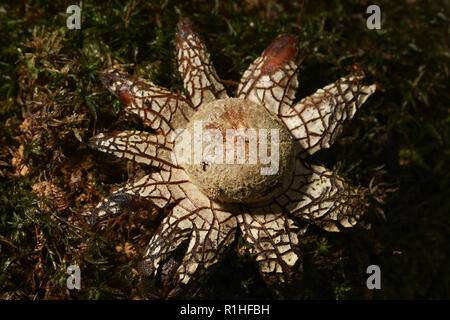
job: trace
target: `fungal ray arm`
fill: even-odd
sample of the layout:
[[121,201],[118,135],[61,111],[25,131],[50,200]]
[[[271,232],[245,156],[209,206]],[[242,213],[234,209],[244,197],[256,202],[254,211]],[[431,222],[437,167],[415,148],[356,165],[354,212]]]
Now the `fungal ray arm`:
[[238,215],[239,226],[245,240],[252,245],[256,260],[259,264],[260,274],[270,283],[286,283],[291,280],[293,274],[297,274],[301,269],[301,256],[298,247],[298,238],[296,232],[297,228],[292,220],[288,218],[282,213],[281,208],[273,204],[270,208],[264,207],[253,207],[247,208],[246,213]]
[[188,198],[184,198],[176,205],[171,213],[164,220],[160,227],[152,238],[144,255],[143,266],[142,268],[144,277],[155,277],[159,271],[160,264],[165,260],[169,259],[170,256],[183,242],[188,241],[188,247],[182,259],[178,268],[173,276],[174,285],[178,287],[188,284],[192,278],[201,276],[212,265],[218,262],[223,251],[234,239],[235,230],[237,226],[235,216],[230,212],[223,208],[218,204],[208,200],[208,204],[203,206],[201,202],[193,201]]
[[105,134],[99,134],[91,138],[89,142],[89,146],[94,149],[117,157],[131,160],[140,163],[167,170],[171,167],[176,167],[172,160],[171,154],[173,146],[165,136],[152,134],[142,131],[123,131],[119,132],[113,132]]
[[185,87],[188,92],[192,102],[196,108],[201,105],[219,99],[223,99],[228,97],[225,89],[215,70],[209,54],[203,41],[188,18],[181,18],[177,26],[176,37],[176,41],[178,64],[178,69],[182,77]]
[[374,84],[369,86],[361,84],[365,76],[361,74],[359,75],[351,75],[343,77],[335,82],[318,90],[313,94],[301,100],[292,107],[283,109],[280,116],[302,149],[301,154],[302,158],[312,154],[319,150],[330,147],[341,132],[345,123],[349,121],[366,100],[375,92],[376,87]]
[[147,175],[135,181],[127,183],[125,186],[112,193],[109,197],[100,202],[90,214],[90,222],[94,224],[99,221],[112,216],[116,216],[128,209],[136,210],[140,208],[149,209],[155,206],[161,208],[178,200],[178,194],[173,192],[174,188],[186,181],[176,179],[171,171],[162,170]]
[[153,129],[166,136],[174,129],[184,127],[188,122],[194,111],[191,102],[182,95],[174,93],[149,81],[131,76],[114,69],[114,70],[105,71],[101,76],[101,80],[105,87],[122,102],[127,105],[125,109],[126,113],[136,115],[141,118],[144,124]]
[[285,211],[303,220],[314,224],[328,231],[337,232],[344,228],[352,227],[358,223],[368,207],[367,189],[361,187],[357,188],[349,185],[340,177],[336,174],[322,166],[308,164],[299,158],[296,163],[295,172],[291,183],[288,189],[285,193],[274,199]]
[[245,98],[264,105],[268,109],[272,112],[278,115],[283,108],[292,104],[298,86],[297,73],[297,66],[295,62],[297,54],[297,37],[293,35],[284,34],[279,36],[275,40],[249,67],[244,73],[238,87],[236,96],[239,98]]

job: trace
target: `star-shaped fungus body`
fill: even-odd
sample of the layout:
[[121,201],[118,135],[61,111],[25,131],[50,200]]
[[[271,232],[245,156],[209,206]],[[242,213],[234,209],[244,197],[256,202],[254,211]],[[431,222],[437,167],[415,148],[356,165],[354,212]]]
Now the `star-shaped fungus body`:
[[[280,35],[249,67],[243,75],[234,98],[229,97],[214,68],[204,44],[188,19],[180,19],[176,35],[178,65],[188,97],[171,92],[148,81],[131,77],[116,70],[109,70],[101,75],[102,83],[126,105],[126,112],[140,117],[156,134],[139,131],[128,131],[97,135],[89,141],[92,148],[122,158],[153,166],[155,170],[142,178],[128,183],[99,204],[92,213],[92,219],[96,220],[121,213],[124,209],[150,203],[160,208],[174,206],[152,238],[144,255],[141,271],[145,279],[157,279],[169,287],[163,294],[170,297],[194,279],[199,279],[213,264],[217,263],[224,249],[234,241],[237,229],[251,246],[262,276],[269,283],[286,283],[301,271],[301,254],[298,247],[298,229],[292,219],[299,219],[319,226],[328,231],[336,231],[356,224],[366,207],[366,189],[351,187],[340,177],[322,166],[305,162],[306,157],[332,144],[346,123],[375,90],[375,85],[362,85],[362,73],[345,76],[295,103],[294,99],[297,88],[297,37],[286,34]],[[174,253],[184,243],[188,243],[180,258],[175,258]]]

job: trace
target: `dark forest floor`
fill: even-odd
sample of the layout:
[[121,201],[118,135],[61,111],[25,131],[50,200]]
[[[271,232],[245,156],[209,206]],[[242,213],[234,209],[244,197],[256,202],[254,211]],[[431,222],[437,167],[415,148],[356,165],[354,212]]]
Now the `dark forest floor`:
[[[123,106],[101,86],[97,75],[112,64],[122,64],[128,71],[173,90],[183,90],[176,67],[174,32],[179,16],[189,16],[199,26],[221,79],[238,81],[244,70],[280,32],[299,35],[301,63],[297,98],[303,97],[346,74],[356,63],[365,69],[369,79],[377,84],[377,91],[357,114],[335,145],[316,157],[356,185],[368,186],[373,176],[385,192],[384,204],[368,212],[372,229],[357,228],[338,234],[330,234],[312,227],[302,238],[301,247],[304,253],[304,279],[283,296],[264,285],[252,258],[235,254],[243,246],[239,241],[217,266],[197,297],[219,299],[251,298],[334,299],[421,299],[450,298],[449,252],[450,214],[450,151],[449,147],[450,99],[449,5],[447,1],[378,1],[382,15],[382,30],[369,30],[366,25],[368,1],[176,1],[126,1],[112,0],[101,2],[84,1],[81,30],[67,30],[66,23],[68,1],[18,1],[0,6],[0,299],[141,299],[144,295],[137,289],[138,280],[137,265],[148,241],[166,212],[141,212],[121,215],[102,229],[90,229],[80,214],[94,205],[112,190],[144,169],[130,162],[115,160],[88,149],[86,143],[94,133],[140,127],[122,114]],[[367,290],[366,285],[366,267],[372,264],[380,265],[382,275],[382,290]],[[69,291],[66,287],[66,268],[73,263],[82,269],[82,289]]]

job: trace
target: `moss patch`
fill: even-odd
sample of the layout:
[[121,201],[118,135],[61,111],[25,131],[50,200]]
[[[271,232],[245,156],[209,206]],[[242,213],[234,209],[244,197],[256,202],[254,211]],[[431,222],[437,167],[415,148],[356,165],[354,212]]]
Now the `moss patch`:
[[[130,73],[147,78],[174,91],[184,90],[176,69],[174,34],[179,15],[190,16],[206,40],[219,76],[226,80],[230,92],[245,69],[280,32],[298,34],[300,44],[299,99],[344,75],[356,64],[360,64],[377,87],[377,92],[356,116],[333,147],[314,156],[355,183],[389,191],[382,208],[371,213],[372,230],[354,230],[330,235],[313,227],[303,236],[304,272],[302,284],[283,294],[268,290],[259,277],[256,265],[247,254],[239,258],[234,251],[246,251],[245,244],[238,243],[202,289],[198,298],[324,298],[328,299],[449,298],[448,250],[450,173],[449,169],[449,60],[448,35],[449,9],[446,1],[378,1],[382,14],[382,30],[366,29],[366,9],[370,2],[350,1],[236,1],[128,1],[110,0],[101,4],[86,2],[82,10],[81,30],[68,30],[66,26],[65,1],[20,1],[0,5],[0,232],[0,299],[70,299],[143,298],[137,288],[137,264],[148,240],[166,211],[127,213],[116,218],[101,230],[89,230],[82,214],[117,186],[146,169],[125,161],[112,160],[87,148],[87,141],[94,133],[143,127],[136,119],[128,119],[120,112],[123,106],[102,87],[98,78],[100,71],[119,64]],[[382,272],[382,290],[371,291],[366,288],[366,267],[378,263]],[[82,271],[82,290],[66,290],[66,267],[77,263]]]

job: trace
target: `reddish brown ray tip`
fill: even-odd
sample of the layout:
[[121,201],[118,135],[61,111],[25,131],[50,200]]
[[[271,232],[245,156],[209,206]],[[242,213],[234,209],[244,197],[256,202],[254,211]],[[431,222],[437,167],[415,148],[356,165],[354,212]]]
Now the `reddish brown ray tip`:
[[132,95],[128,87],[126,86],[122,86],[118,91],[118,92],[117,96],[120,101],[125,104],[131,104],[132,100]]
[[[122,102],[126,104],[131,104],[132,96],[128,86],[123,83],[133,81],[133,79],[129,74],[122,73],[118,70],[114,69],[115,70],[108,70],[100,74],[100,79],[103,85],[114,95]],[[120,82],[122,85],[118,88],[117,88]]]
[[101,82],[102,82],[103,86],[108,89],[110,88],[110,81],[113,79],[112,72],[106,71],[104,72],[102,72],[99,77]]
[[268,48],[264,51],[263,56],[268,57],[263,67],[263,73],[272,73],[278,69],[281,65],[290,60],[296,57],[298,49],[298,37],[294,35],[288,34],[280,34],[275,40]]
[[180,17],[179,21],[177,25],[177,29],[176,36],[178,41],[187,39],[188,35],[193,34],[195,34],[195,28],[193,24],[189,18],[186,18]]
[[99,77],[104,86],[108,88],[111,81],[115,81],[119,80],[130,79],[131,77],[130,75],[120,72],[120,70],[116,69],[109,69],[102,72],[101,72]]

